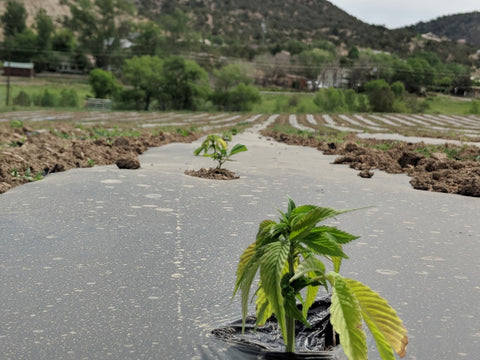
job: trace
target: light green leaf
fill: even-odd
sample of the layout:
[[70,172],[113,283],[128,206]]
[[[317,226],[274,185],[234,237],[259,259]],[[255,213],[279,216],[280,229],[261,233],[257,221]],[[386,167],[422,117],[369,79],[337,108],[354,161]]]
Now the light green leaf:
[[255,302],[257,311],[256,312],[256,326],[260,326],[264,325],[266,321],[272,314],[273,310],[260,283],[258,289],[256,293],[256,300]]
[[[331,258],[333,265],[334,271],[338,273],[340,272],[340,269],[342,261],[342,257],[334,256],[331,257]],[[341,245],[340,246],[341,248]]]
[[[305,316],[303,314],[298,308],[296,304],[296,300],[295,297],[288,297],[284,299],[284,304],[286,316],[302,322],[305,326],[309,327],[310,325],[307,320]],[[293,338],[292,341],[294,341]]]
[[353,294],[348,287],[346,281],[338,274],[331,271],[328,275],[333,287],[330,310],[331,316],[330,320],[334,329],[340,335],[340,342],[345,353],[350,360],[368,360],[367,354],[368,350],[366,342],[366,335],[362,328],[362,317],[360,305]]
[[232,298],[240,288],[241,292],[242,320],[243,327],[244,326],[248,310],[248,302],[251,285],[260,266],[261,254],[264,253],[256,248],[256,243],[252,243],[244,252],[241,256],[240,259],[236,274],[237,278],[235,287]]
[[296,269],[294,276],[290,280],[290,283],[310,272],[314,272],[316,276],[325,274],[325,265],[318,259],[314,256],[308,256],[305,260],[300,263]]
[[302,312],[304,317],[307,317],[308,311],[312,305],[315,301],[318,293],[319,287],[320,286],[308,286],[306,292],[305,300],[303,305]]
[[362,310],[363,317],[373,336],[376,342],[379,352],[384,360],[394,359],[392,348],[401,357],[405,357],[406,348],[408,341],[407,332],[403,325],[401,320],[397,315],[396,311],[389,305],[387,301],[374,291],[367,286],[358,281],[350,279],[345,279],[348,287],[355,296]]
[[262,257],[260,271],[260,280],[268,300],[273,309],[282,332],[283,339],[287,339],[286,328],[286,324],[284,304],[284,299],[282,293],[281,282],[283,271],[286,265],[290,248],[290,245],[288,241],[276,241],[265,246],[265,252]]
[[246,146],[241,144],[236,144],[231,150],[229,156],[231,156],[240,152],[243,152],[248,150]]

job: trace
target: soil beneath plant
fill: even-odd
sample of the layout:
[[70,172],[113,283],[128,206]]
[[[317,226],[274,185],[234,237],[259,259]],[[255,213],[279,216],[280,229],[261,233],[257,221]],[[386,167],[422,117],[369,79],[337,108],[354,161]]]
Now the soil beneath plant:
[[[292,145],[296,145],[314,147],[328,155],[339,155],[332,163],[337,164],[348,164],[351,168],[359,171],[358,175],[364,178],[370,178],[375,175],[372,170],[376,169],[395,174],[405,173],[412,177],[410,183],[415,189],[438,192],[458,194],[467,196],[480,197],[480,161],[475,160],[480,156],[480,148],[475,146],[460,146],[445,144],[444,152],[434,152],[427,156],[422,154],[419,149],[429,148],[425,143],[407,143],[381,140],[359,139],[352,133],[346,142],[342,143],[325,142],[312,138],[268,131],[264,131],[262,135],[270,137],[277,141]],[[455,154],[453,158],[448,157],[446,153]]]
[[185,171],[186,175],[208,179],[217,180],[229,180],[238,179],[239,177],[235,175],[235,173],[229,170],[220,168],[221,169],[215,168],[210,168],[208,169],[202,168],[198,170],[189,170]]
[[49,174],[63,171],[73,168],[83,168],[98,165],[107,165],[116,164],[119,168],[128,169],[136,169],[140,167],[138,156],[151,147],[157,147],[173,142],[191,142],[197,139],[200,135],[191,133],[187,135],[182,134],[161,132],[155,133],[144,131],[137,136],[93,137],[91,129],[79,128],[70,123],[61,123],[57,124],[49,123],[49,129],[23,127],[12,129],[9,124],[0,124],[0,194],[14,187],[32,181],[38,180]]

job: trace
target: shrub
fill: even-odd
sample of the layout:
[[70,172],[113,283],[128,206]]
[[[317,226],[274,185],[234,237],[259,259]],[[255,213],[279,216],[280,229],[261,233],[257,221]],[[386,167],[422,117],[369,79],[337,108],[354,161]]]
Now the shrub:
[[322,89],[316,93],[313,102],[319,107],[321,111],[330,112],[342,112],[345,107],[345,101],[343,92],[340,90],[332,88]]
[[474,100],[472,100],[468,111],[471,114],[480,114],[480,101]]
[[56,105],[57,101],[57,97],[47,89],[46,88],[43,92],[35,96],[33,101],[36,106],[47,107],[53,107]]
[[26,92],[22,90],[13,100],[13,104],[15,105],[24,106],[29,106],[31,105],[31,101],[30,97]]
[[232,89],[227,91],[217,90],[211,95],[210,99],[215,106],[216,106],[218,110],[229,111],[246,111],[250,110],[255,103],[259,103],[261,100],[260,94],[257,88],[251,85],[246,85],[242,83]]
[[79,98],[77,92],[73,89],[62,89],[58,105],[62,107],[78,107],[79,102]]
[[368,95],[369,101],[372,111],[377,112],[392,112],[394,103],[394,94],[386,81],[382,79],[374,80],[369,82],[365,85],[365,89]]

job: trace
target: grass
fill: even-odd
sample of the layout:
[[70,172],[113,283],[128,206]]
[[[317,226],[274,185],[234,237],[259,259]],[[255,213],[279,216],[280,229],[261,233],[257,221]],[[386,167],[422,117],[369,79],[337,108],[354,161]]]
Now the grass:
[[460,115],[468,114],[471,109],[471,100],[467,98],[455,97],[448,96],[442,95],[436,95],[423,100],[424,101],[428,102],[429,106],[425,112],[425,113],[429,114]]
[[[10,105],[14,99],[21,91],[25,91],[32,99],[47,90],[56,96],[59,97],[62,90],[74,89],[77,94],[80,101],[79,107],[62,110],[85,110],[83,106],[83,100],[92,95],[87,77],[69,76],[42,76],[31,78],[25,78],[11,77],[10,93]],[[264,114],[284,113],[297,114],[320,113],[319,108],[313,103],[314,93],[263,91],[261,94],[262,102],[253,106],[249,113]],[[471,112],[472,104],[470,99],[437,94],[425,99],[419,99],[420,102],[427,102],[429,106],[424,112],[430,114],[463,115]],[[32,106],[29,107],[11,106],[6,107],[7,77],[0,77],[0,112],[15,110],[37,110],[41,108]],[[206,109],[200,109],[200,111],[206,111]]]
[[[62,90],[68,90],[73,89],[77,94],[80,101],[80,106],[83,107],[83,99],[87,98],[91,92],[90,86],[85,78],[71,77],[57,77],[47,78],[43,77],[25,78],[11,77],[10,92],[10,106],[6,106],[7,90],[7,81],[6,77],[1,77],[0,86],[0,111],[8,111],[20,109],[25,110],[31,110],[46,109],[35,106],[22,107],[20,106],[12,106],[14,98],[22,91],[26,92],[31,99],[40,95],[46,90],[55,96],[59,98]],[[75,108],[72,110],[77,110],[80,108]]]

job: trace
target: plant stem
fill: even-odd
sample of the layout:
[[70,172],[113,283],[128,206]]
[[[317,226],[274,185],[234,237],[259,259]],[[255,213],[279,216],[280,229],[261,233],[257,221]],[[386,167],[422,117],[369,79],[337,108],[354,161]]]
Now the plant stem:
[[286,346],[286,352],[294,353],[295,351],[295,319],[288,316],[286,316],[287,338],[288,340]]
[[[287,315],[286,318],[286,333],[287,337],[286,342],[286,352],[295,353],[295,319]],[[289,269],[289,273],[290,277],[294,276],[294,259],[295,257],[293,253],[295,247],[291,247],[291,250],[288,259]]]

